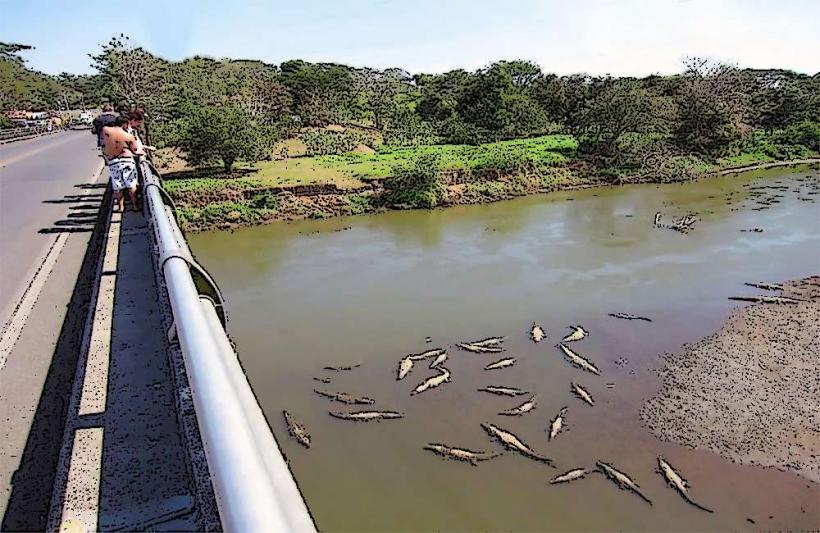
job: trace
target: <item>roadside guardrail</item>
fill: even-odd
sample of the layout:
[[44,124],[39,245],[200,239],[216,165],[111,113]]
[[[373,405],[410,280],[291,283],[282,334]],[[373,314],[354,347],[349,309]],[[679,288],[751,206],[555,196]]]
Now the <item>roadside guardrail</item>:
[[160,174],[149,161],[144,160],[137,164],[143,189],[145,216],[153,230],[155,249],[170,303],[176,336],[182,352],[222,525],[225,531],[316,531],[316,526],[251,388],[225,330],[225,315],[221,294],[211,278],[194,259],[176,220],[173,204],[162,186]]
[[49,128],[46,126],[39,126],[30,128],[19,127],[0,130],[0,144],[13,141],[26,139],[46,134],[55,133],[62,130],[58,128],[47,129]]

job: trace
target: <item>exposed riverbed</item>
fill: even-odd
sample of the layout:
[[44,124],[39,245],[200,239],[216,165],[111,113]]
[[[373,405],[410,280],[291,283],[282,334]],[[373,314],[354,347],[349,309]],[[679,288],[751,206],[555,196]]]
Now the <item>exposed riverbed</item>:
[[742,463],[772,466],[795,471],[816,482],[820,482],[820,276],[783,284],[783,290],[763,291],[764,295],[797,300],[789,303],[760,303],[734,311],[720,331],[675,354],[669,354],[662,370],[663,385],[658,395],[645,404],[640,415],[659,438],[713,451]]
[[[793,472],[736,464],[712,452],[659,441],[641,423],[639,410],[658,391],[661,356],[718,331],[732,310],[741,305],[727,297],[760,293],[742,282],[799,279],[819,272],[820,218],[818,171],[805,168],[750,173],[671,185],[642,185],[563,192],[485,205],[280,224],[191,236],[190,243],[198,258],[217,279],[228,301],[231,334],[255,390],[321,530],[582,530],[595,529],[696,530],[820,528],[820,486]],[[557,470],[509,452],[477,467],[441,459],[422,448],[432,441],[483,451],[499,451],[479,425],[489,421],[515,433],[537,451],[556,460]],[[404,381],[395,381],[396,364],[405,354],[449,346],[452,382],[411,398],[411,389],[433,373],[421,362]],[[405,412],[405,419],[363,424],[333,419],[327,412],[352,410],[314,394],[313,388],[370,396],[378,407]],[[653,507],[596,474],[567,485],[549,486],[548,479],[573,467],[592,467],[597,459],[610,462],[632,476],[653,501]],[[654,470],[662,454],[689,480],[694,498],[716,511],[711,515],[687,505]],[[594,362],[603,375],[586,374],[568,364],[553,345],[579,323],[591,334],[571,347]],[[518,386],[537,395],[538,408],[520,418],[496,415],[526,399],[495,397],[475,390],[484,385]],[[478,355],[455,349],[453,342],[503,334],[506,353]],[[694,211],[700,220],[688,235],[652,226],[657,210],[668,220]],[[286,408],[313,434],[309,451],[289,438],[280,414]],[[549,443],[544,432],[551,418],[566,405],[568,430]],[[596,401],[592,408],[570,394],[572,380],[586,386]],[[513,368],[484,372],[483,366],[503,356],[518,358]],[[526,334],[534,320],[543,326],[549,338],[535,345]],[[653,322],[618,320],[607,315],[616,311],[651,317]],[[321,371],[325,365],[362,364],[344,373]],[[327,386],[312,379],[317,376],[332,378]]]

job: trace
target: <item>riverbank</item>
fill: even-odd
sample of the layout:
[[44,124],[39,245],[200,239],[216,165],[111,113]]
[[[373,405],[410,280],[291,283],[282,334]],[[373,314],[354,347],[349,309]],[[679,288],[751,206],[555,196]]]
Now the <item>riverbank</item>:
[[[329,156],[321,158],[298,158],[283,162],[276,162],[278,174],[275,180],[257,178],[248,170],[233,177],[166,180],[166,187],[176,202],[181,223],[186,231],[201,231],[306,219],[323,219],[338,216],[367,214],[392,209],[402,209],[406,206],[388,204],[382,200],[385,189],[385,177],[391,172],[387,162],[396,158],[396,151],[386,156],[366,156],[377,161],[365,169],[358,156]],[[571,148],[560,135],[546,139],[526,140],[527,147],[510,144],[497,147],[516,150],[538,147],[539,153],[535,155],[542,164],[526,166],[526,170],[507,172],[491,169],[484,157],[477,162],[473,152],[467,156],[445,146],[445,156],[450,158],[439,175],[445,192],[438,206],[488,203],[527,195],[611,185],[612,181],[582,160],[568,158],[562,153]],[[780,161],[768,160],[740,166],[727,161],[701,165],[682,174],[676,181],[685,181],[707,176],[749,171],[757,169],[820,163],[820,157]],[[620,184],[639,182],[669,182],[668,178],[642,177],[619,179]],[[312,176],[326,174],[330,177],[322,181]]]
[[737,309],[731,314],[720,331],[691,346],[684,346],[680,353],[667,355],[660,373],[663,382],[659,393],[645,404],[641,412],[641,419],[657,438],[699,449],[707,449],[738,463],[774,467],[795,472],[820,484],[820,317],[820,276],[785,283],[780,295],[801,300],[796,304],[755,304]]

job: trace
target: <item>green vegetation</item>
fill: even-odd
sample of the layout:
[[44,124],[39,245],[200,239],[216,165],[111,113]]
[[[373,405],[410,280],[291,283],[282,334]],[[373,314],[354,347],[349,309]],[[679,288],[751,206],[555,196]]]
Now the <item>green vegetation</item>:
[[352,151],[360,145],[366,145],[371,143],[367,136],[357,132],[348,130],[339,132],[331,131],[307,131],[300,134],[299,137],[306,145],[306,154],[310,156],[318,155],[341,154]]
[[26,68],[22,54],[33,50],[32,46],[22,44],[0,42],[0,111],[23,109],[38,111],[53,109],[63,110],[80,108],[84,105],[95,106],[102,101],[100,80],[93,76],[77,76],[65,73],[58,76],[51,76]]
[[444,145],[393,148],[381,146],[378,152],[368,154],[352,153],[336,156],[303,157],[260,162],[255,167],[255,172],[246,176],[226,179],[218,178],[175,179],[166,181],[167,188],[174,194],[183,197],[203,191],[214,191],[222,188],[238,191],[265,188],[331,184],[342,190],[362,188],[368,180],[387,178],[393,174],[393,169],[422,156],[435,156],[440,169],[454,171],[460,170],[475,171],[490,169],[501,169],[506,172],[518,171],[525,165],[545,167],[566,161],[576,151],[577,143],[572,137],[564,135],[552,135],[535,138],[496,142],[478,146]]
[[390,177],[385,184],[386,192],[383,199],[389,204],[417,208],[431,208],[441,204],[446,198],[446,185],[440,173],[441,168],[438,154],[432,153],[423,153],[414,157],[409,161],[396,164],[393,168]]
[[218,227],[222,224],[254,224],[262,221],[273,211],[268,209],[259,209],[253,208],[243,203],[228,201],[214,202],[199,208],[181,207],[177,211],[179,219],[183,226],[194,227]]

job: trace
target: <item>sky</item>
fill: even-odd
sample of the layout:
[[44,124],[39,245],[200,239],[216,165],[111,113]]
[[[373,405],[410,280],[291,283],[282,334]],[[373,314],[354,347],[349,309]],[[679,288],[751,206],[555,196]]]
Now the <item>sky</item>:
[[527,59],[537,62],[545,72],[626,75],[668,74],[682,71],[682,60],[688,56],[707,57],[751,68],[785,68],[809,74],[820,72],[820,0],[296,0],[177,0],[125,2],[83,0],[0,0],[0,41],[26,43],[37,48],[24,54],[29,67],[52,74],[93,72],[88,55],[99,50],[100,45],[121,32],[156,55],[172,61],[195,55],[255,59],[277,64],[291,58],[379,68],[400,67],[412,72],[438,73],[457,68],[473,70],[502,59]]

